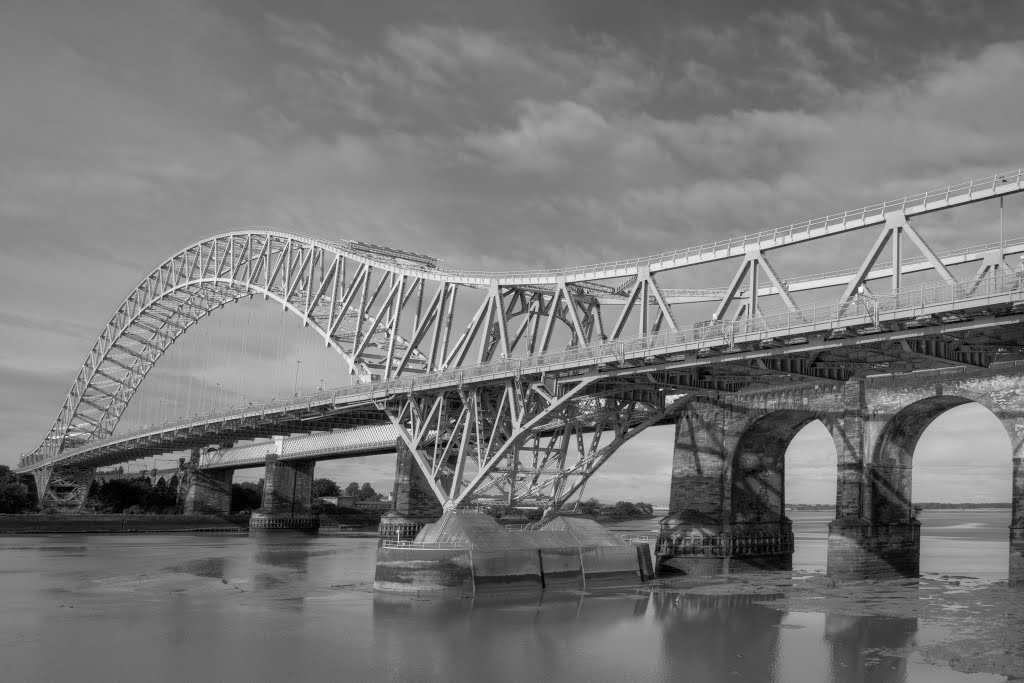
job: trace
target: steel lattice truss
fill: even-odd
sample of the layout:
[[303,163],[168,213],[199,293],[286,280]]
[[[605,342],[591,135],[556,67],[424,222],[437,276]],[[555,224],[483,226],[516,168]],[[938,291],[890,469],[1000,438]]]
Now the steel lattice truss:
[[[1004,255],[1024,252],[1024,241],[981,246],[936,254],[910,223],[914,216],[1023,191],[1024,173],[1016,171],[748,236],[641,258],[555,270],[494,272],[452,270],[433,257],[352,241],[330,241],[269,229],[248,229],[213,237],[180,250],[141,281],[111,317],[85,361],[48,435],[34,452],[21,460],[23,472],[52,466],[65,483],[74,479],[62,462],[84,463],[90,448],[105,448],[136,391],[168,348],[193,325],[220,308],[244,297],[261,296],[290,311],[322,337],[325,347],[342,356],[359,384],[389,386],[386,399],[375,396],[381,419],[393,422],[442,502],[456,506],[476,497],[564,502],[619,445],[646,426],[667,418],[674,405],[666,396],[692,389],[728,390],[752,378],[783,377],[843,381],[860,369],[921,358],[966,357],[959,341],[946,349],[919,349],[912,339],[865,346],[863,362],[849,354],[833,361],[825,353],[770,355],[802,330],[871,330],[884,334],[881,319],[946,296],[951,304],[991,289],[994,276],[1002,293],[1019,287],[1005,279]],[[882,226],[877,240],[856,269],[785,280],[768,260],[772,250],[873,226]],[[738,257],[741,264],[727,287],[663,289],[658,274]],[[752,339],[769,352],[744,363],[721,364],[713,371],[697,370],[722,348],[747,352]],[[846,287],[840,299],[817,307],[797,306],[793,292],[838,285]],[[681,367],[670,385],[650,384],[642,365],[655,356]],[[719,301],[712,321],[680,321],[679,303]],[[940,276],[938,286],[915,293],[903,288],[903,274],[928,270]],[[891,281],[892,297],[861,298],[866,283],[885,278]],[[963,282],[949,272],[951,265],[982,261],[977,275]],[[765,315],[759,301],[774,295],[786,306],[783,314]],[[582,434],[600,434],[608,429],[613,440],[582,446]],[[922,255],[908,259],[901,250],[905,236]],[[892,250],[891,264],[876,265],[887,244]],[[612,387],[602,368],[618,372]]]
[[[685,404],[682,395],[666,401],[665,387],[639,378],[601,379],[594,376],[532,383],[513,377],[500,384],[481,385],[400,397],[381,406],[398,430],[440,501],[453,508],[471,499],[495,501],[507,505],[541,504],[559,508],[583,487],[588,479],[621,445],[646,428],[671,416]],[[601,443],[606,432],[612,434],[609,443]]]

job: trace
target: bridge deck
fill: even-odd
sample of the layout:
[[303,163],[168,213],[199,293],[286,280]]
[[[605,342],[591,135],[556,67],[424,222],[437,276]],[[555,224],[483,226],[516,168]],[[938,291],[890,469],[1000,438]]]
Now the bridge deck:
[[[481,383],[500,383],[512,377],[526,376],[539,379],[544,374],[592,372],[610,377],[733,364],[810,349],[853,350],[865,344],[987,327],[1020,326],[1024,309],[1016,308],[1024,299],[1019,273],[988,278],[979,284],[969,277],[951,284],[936,283],[905,289],[892,296],[866,299],[847,307],[834,302],[748,320],[699,323],[676,331],[529,357],[509,359],[407,378],[350,387],[161,425],[67,449],[56,456],[31,458],[17,470],[24,473],[49,464],[100,466],[209,444],[389,423],[378,403],[398,394]],[[926,367],[949,365],[944,359],[933,358]],[[701,387],[680,382],[680,391],[692,391]]]

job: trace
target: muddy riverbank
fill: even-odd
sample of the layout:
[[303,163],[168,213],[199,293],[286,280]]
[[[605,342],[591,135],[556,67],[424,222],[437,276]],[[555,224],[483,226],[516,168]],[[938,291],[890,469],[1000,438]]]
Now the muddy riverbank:
[[652,590],[665,595],[752,596],[765,607],[787,612],[813,612],[852,617],[893,617],[919,620],[926,628],[926,637],[918,637],[899,652],[885,652],[906,657],[917,651],[927,662],[965,673],[983,672],[1005,676],[1009,680],[1024,680],[1024,590],[1008,587],[1006,582],[988,582],[966,575],[942,575],[914,580],[835,582],[818,572],[768,572],[718,577],[656,579],[648,584]]

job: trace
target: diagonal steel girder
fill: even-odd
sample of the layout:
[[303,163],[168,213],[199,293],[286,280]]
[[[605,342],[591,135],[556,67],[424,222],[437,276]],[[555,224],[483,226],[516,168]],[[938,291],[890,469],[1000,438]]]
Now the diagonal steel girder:
[[[504,505],[532,504],[559,507],[578,491],[623,443],[679,408],[675,403],[666,404],[666,387],[637,380],[621,380],[617,385],[595,375],[544,382],[528,382],[512,377],[501,384],[464,387],[397,396],[377,404],[394,425],[441,505],[449,510],[479,498],[500,499]],[[610,442],[600,447],[601,434],[606,431],[614,435]],[[591,443],[584,445],[586,433]]]

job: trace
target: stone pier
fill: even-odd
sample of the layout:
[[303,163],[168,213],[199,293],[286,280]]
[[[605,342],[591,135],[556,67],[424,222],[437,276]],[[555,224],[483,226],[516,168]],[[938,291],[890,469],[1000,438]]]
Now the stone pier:
[[267,455],[262,504],[260,509],[250,517],[250,529],[282,529],[308,531],[316,531],[319,527],[319,517],[312,512],[312,485],[315,461],[279,461],[281,440],[277,439],[278,453],[272,453]]
[[193,449],[189,462],[181,463],[182,473],[179,488],[179,496],[183,503],[183,513],[187,515],[229,515],[231,506],[231,490],[234,470],[199,470],[200,449]]
[[1019,450],[1015,450],[1013,464],[1013,492],[1010,533],[1009,585],[1015,587],[1024,587],[1024,459]]
[[[859,495],[859,514],[841,515],[830,525],[828,567],[829,575],[840,579],[886,578],[919,575],[920,560],[920,525],[915,517],[912,500],[912,466],[917,444],[930,423],[950,409],[972,402],[985,407],[1003,424],[1013,449],[1012,504],[1008,576],[1011,585],[1024,585],[1024,568],[1021,561],[1020,528],[1024,528],[1020,507],[1024,492],[1024,478],[1019,461],[1024,432],[1024,407],[1019,394],[1024,380],[1019,363],[1001,363],[988,368],[957,367],[931,371],[874,376],[858,382],[864,389],[858,406],[851,405],[851,416],[856,410],[860,425],[860,442],[853,448],[861,470],[861,478],[847,482],[845,496],[852,499],[855,490]],[[842,507],[844,494],[843,468],[840,460],[839,503]],[[993,491],[993,499],[1006,493]],[[969,468],[969,458],[965,457],[964,466]]]
[[395,506],[393,510],[383,515],[377,532],[382,544],[385,539],[404,540],[412,540],[424,526],[439,519],[443,512],[442,508],[420,468],[403,440],[400,438],[396,440],[396,465],[393,495]]
[[431,522],[438,519],[443,511],[426,478],[403,440],[399,437],[396,441],[396,467],[394,489],[395,511],[413,519],[419,519]]
[[841,391],[806,388],[802,391],[694,398],[677,418],[669,515],[662,520],[656,550],[658,573],[717,574],[763,569],[785,570],[792,567],[793,538],[791,521],[785,515],[784,455],[791,440],[807,423],[840,412],[846,398]]

